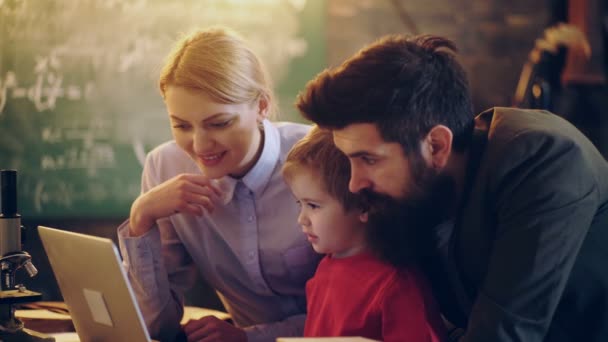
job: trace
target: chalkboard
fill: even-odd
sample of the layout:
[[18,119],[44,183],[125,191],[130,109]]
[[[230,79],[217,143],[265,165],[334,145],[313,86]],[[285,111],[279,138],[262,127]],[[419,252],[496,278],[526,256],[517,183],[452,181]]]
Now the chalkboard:
[[281,111],[279,119],[300,121],[292,105],[297,93],[325,64],[325,2],[318,0],[271,0],[259,1],[237,0],[82,0],[66,1],[44,0],[0,0],[0,169],[18,169],[19,212],[24,216],[36,218],[98,218],[127,217],[133,199],[139,194],[142,165],[146,152],[161,142],[171,139],[169,123],[156,84],[161,65],[179,33],[190,31],[194,28],[220,24],[234,28],[243,34],[266,64],[273,79]]

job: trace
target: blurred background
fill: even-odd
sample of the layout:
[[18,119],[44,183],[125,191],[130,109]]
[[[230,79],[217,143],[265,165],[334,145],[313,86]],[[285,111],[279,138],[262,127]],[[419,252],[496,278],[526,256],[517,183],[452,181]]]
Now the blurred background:
[[[459,49],[459,59],[468,73],[476,113],[494,106],[518,106],[552,109],[577,124],[602,150],[606,152],[607,119],[602,110],[606,101],[606,0],[555,1],[499,0],[192,0],[175,1],[155,0],[87,0],[69,1],[0,0],[0,169],[18,169],[19,211],[29,232],[24,249],[31,253],[40,274],[30,280],[23,274],[17,276],[31,289],[42,292],[45,300],[60,300],[61,296],[35,231],[39,224],[116,239],[116,228],[128,215],[131,203],[138,192],[144,154],[156,145],[171,138],[167,116],[155,82],[165,56],[180,33],[215,24],[230,26],[243,34],[266,64],[274,81],[280,109],[279,120],[302,121],[292,105],[297,94],[311,78],[327,67],[336,66],[365,45],[386,34],[397,33],[442,35],[454,41]],[[222,308],[213,291],[201,281],[187,296],[187,304]],[[586,48],[582,42],[588,42],[591,53],[584,53],[583,68],[564,77],[565,66],[573,60],[568,53]],[[582,34],[573,39],[563,30],[548,31],[560,22],[575,25]]]

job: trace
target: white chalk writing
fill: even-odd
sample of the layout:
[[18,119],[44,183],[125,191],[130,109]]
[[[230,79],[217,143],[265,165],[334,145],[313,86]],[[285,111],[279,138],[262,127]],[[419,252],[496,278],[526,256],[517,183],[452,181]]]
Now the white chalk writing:
[[14,71],[7,71],[4,77],[0,76],[0,114],[2,113],[7,103],[8,99],[26,99],[32,102],[38,112],[56,109],[57,99],[61,98],[70,101],[86,100],[92,98],[94,91],[94,86],[93,82],[88,82],[84,85],[69,84],[64,86],[63,81],[63,77],[60,73],[50,70],[44,68],[45,64],[37,64],[36,77],[34,83],[28,86],[21,86]]

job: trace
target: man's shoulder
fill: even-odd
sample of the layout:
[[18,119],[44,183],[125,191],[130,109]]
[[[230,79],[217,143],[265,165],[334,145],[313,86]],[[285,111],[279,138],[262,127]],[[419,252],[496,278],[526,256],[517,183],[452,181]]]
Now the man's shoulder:
[[566,120],[549,111],[501,107],[497,107],[480,114],[475,121],[485,123],[487,132],[487,152],[505,162],[514,157],[515,161],[535,156],[542,158],[548,157],[554,153],[578,153],[584,151],[592,152],[594,148],[591,142],[579,130]]
[[477,121],[483,120],[487,125],[489,139],[506,136],[508,137],[519,136],[526,132],[566,138],[571,140],[584,138],[579,130],[566,120],[559,116],[551,112],[543,110],[525,109],[506,107],[495,107],[478,115]]
[[488,188],[497,190],[503,188],[505,178],[512,182],[524,176],[528,180],[538,177],[540,184],[546,185],[569,182],[572,177],[583,180],[587,184],[600,184],[602,191],[608,191],[608,163],[584,134],[564,119],[547,111],[512,108],[496,108],[481,114],[476,120],[483,120],[487,125],[487,140],[476,179],[493,185]]

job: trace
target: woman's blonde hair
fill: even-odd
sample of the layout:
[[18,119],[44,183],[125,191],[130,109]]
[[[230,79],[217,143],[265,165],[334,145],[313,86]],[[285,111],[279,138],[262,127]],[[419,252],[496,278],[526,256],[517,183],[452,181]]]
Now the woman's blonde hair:
[[164,98],[168,86],[176,86],[203,92],[219,103],[230,104],[248,103],[264,98],[269,104],[269,114],[273,113],[276,106],[273,95],[271,82],[264,66],[257,56],[247,45],[242,37],[234,31],[225,27],[213,27],[196,31],[183,37],[177,42],[169,55],[161,71],[159,81],[160,92]]

